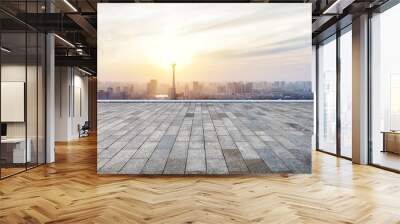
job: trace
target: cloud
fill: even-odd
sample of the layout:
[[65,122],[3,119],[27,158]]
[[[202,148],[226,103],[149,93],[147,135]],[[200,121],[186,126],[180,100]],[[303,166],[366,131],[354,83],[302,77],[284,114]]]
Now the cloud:
[[247,51],[238,53],[234,56],[239,57],[255,57],[264,56],[272,54],[286,53],[287,54],[293,51],[301,50],[302,49],[306,50],[310,48],[310,43],[307,39],[307,37],[301,36],[296,38],[285,40],[280,41],[275,43],[262,46],[258,47],[260,48],[251,49]]
[[240,26],[252,24],[254,25],[259,22],[264,22],[268,18],[271,20],[278,20],[278,18],[282,18],[282,15],[289,14],[294,17],[301,15],[305,11],[301,8],[297,7],[291,7],[283,8],[285,7],[274,8],[274,10],[266,10],[262,8],[254,12],[235,17],[236,12],[232,12],[233,17],[226,17],[228,18],[213,21],[201,22],[192,25],[188,27],[186,27],[182,30],[181,35],[185,35],[216,30],[232,28],[236,28]]
[[222,49],[205,53],[199,56],[210,58],[244,58],[265,57],[271,55],[284,54],[288,55],[292,54],[296,54],[300,50],[306,50],[310,49],[310,41],[307,35],[302,35],[300,36],[283,40],[280,40],[266,44],[259,45],[255,47],[243,49],[237,49],[239,48],[231,49]]

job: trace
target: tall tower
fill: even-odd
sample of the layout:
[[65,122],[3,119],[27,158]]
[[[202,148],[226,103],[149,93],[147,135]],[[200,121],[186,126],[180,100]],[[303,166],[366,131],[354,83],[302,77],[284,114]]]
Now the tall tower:
[[176,63],[173,63],[172,66],[172,76],[173,74],[172,81],[171,97],[171,99],[175,100],[176,98],[176,94],[175,79],[175,71]]

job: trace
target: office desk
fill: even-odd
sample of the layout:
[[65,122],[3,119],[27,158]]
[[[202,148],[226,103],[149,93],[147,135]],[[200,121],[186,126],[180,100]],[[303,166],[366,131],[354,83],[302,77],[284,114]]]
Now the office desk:
[[1,143],[2,151],[1,153],[4,160],[5,159],[7,163],[17,163],[15,164],[22,163],[31,162],[31,139],[26,139],[27,144],[26,151],[25,150],[25,138],[4,138],[6,139],[1,139]]

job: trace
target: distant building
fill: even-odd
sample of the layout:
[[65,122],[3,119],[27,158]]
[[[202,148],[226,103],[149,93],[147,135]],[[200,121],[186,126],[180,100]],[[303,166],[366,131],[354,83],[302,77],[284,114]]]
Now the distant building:
[[108,87],[107,90],[107,99],[110,99],[114,96],[114,92],[112,87]]
[[189,85],[186,84],[184,88],[184,99],[189,99],[190,95],[190,90]]
[[122,92],[123,99],[131,99],[134,95],[134,87],[131,83],[131,85],[124,86],[123,89],[123,94]]
[[97,96],[98,99],[101,100],[105,100],[109,99],[108,92],[104,90],[99,90]]
[[195,81],[193,81],[193,89],[192,94],[191,94],[193,98],[197,98],[201,96],[202,92],[202,87],[200,83],[201,82]]
[[245,84],[244,92],[247,93],[252,93],[253,91],[253,83],[250,82]]
[[147,97],[150,98],[154,98],[157,94],[157,88],[158,84],[157,80],[150,80],[150,81],[147,85]]

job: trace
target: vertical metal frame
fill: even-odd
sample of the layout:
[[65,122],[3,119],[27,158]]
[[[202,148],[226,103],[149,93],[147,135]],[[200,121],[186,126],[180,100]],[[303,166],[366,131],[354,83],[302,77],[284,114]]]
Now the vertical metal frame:
[[368,65],[367,74],[367,79],[368,87],[367,94],[368,92],[367,99],[367,107],[368,109],[367,114],[368,120],[367,129],[368,135],[367,139],[368,143],[368,156],[367,154],[368,160],[368,164],[373,164],[373,158],[372,137],[372,86],[372,65],[371,61],[372,57],[372,31],[371,27],[372,13],[370,10],[368,13],[368,18],[367,25],[368,29],[367,34],[367,43],[368,47],[367,60],[367,67]]
[[[27,150],[28,146],[27,135],[28,130],[27,111],[27,94],[28,70],[28,25],[29,24],[25,23],[25,85],[24,92],[25,90],[24,97],[24,111],[25,131],[25,169],[26,171],[28,167],[27,164],[28,159]],[[25,2],[25,21],[27,21],[27,0]]]
[[[71,95],[70,95],[72,106],[72,117],[75,118],[75,69],[74,67],[70,67],[71,69]],[[70,107],[71,109],[71,104]]]
[[341,31],[337,29],[336,36],[336,155],[340,157],[341,155],[341,104],[341,88],[340,90],[341,84],[341,65],[340,60],[341,62],[340,53],[340,43]]
[[[2,54],[0,50],[0,124],[2,124],[1,119],[1,89],[2,74],[1,70],[2,66]],[[2,178],[2,174],[1,159],[2,147],[0,143],[0,181]],[[3,23],[0,23],[0,48],[2,45],[2,33],[1,28],[2,28],[1,24]]]
[[[39,164],[39,32],[36,32],[36,105],[37,103],[36,110],[36,152],[36,166],[40,165]],[[36,12],[39,13],[39,1],[37,0],[36,3]]]
[[316,121],[315,124],[316,126],[315,131],[316,131],[315,135],[316,139],[315,142],[316,150],[319,150],[319,44],[317,44],[316,47],[315,59],[316,61],[316,68],[315,76],[316,74],[315,81],[315,99],[314,99],[316,107],[315,112],[315,117]]
[[[42,76],[44,75],[42,82],[44,82],[44,101],[43,99],[44,105],[44,137],[43,135],[44,143],[44,163],[42,164],[46,164],[47,162],[47,124],[48,126],[47,119],[47,78],[48,74],[47,65],[47,44],[48,40],[47,39],[48,34],[46,31],[44,34],[44,50],[42,53],[44,52],[43,59],[44,57],[44,68],[42,68]],[[45,0],[45,13],[48,13],[48,0]]]

